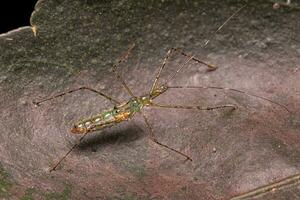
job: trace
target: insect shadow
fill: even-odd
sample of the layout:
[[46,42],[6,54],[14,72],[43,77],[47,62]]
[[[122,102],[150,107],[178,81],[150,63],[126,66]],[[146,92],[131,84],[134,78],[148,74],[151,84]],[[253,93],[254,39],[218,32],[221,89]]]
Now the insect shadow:
[[123,144],[127,144],[145,137],[143,133],[142,129],[137,126],[132,125],[128,124],[127,128],[115,130],[110,129],[110,131],[104,131],[100,134],[97,134],[82,141],[78,146],[78,150],[81,151],[90,151],[96,152],[103,148],[107,147],[109,145],[113,145],[117,146]]

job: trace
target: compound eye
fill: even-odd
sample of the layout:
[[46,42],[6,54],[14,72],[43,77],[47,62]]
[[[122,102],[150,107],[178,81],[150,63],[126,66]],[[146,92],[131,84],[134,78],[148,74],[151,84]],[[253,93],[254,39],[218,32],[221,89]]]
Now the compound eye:
[[161,88],[161,90],[166,90],[167,88],[167,86],[166,85],[162,85]]
[[113,112],[115,113],[119,113],[119,109],[115,106],[114,105]]

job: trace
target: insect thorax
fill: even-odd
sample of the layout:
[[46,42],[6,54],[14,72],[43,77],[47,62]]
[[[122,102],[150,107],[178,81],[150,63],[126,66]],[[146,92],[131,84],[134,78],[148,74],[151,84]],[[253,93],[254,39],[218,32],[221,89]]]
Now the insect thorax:
[[117,111],[122,112],[131,112],[129,113],[133,114],[140,111],[144,106],[143,97],[134,97],[130,99],[129,100],[129,101],[122,105],[117,107]]

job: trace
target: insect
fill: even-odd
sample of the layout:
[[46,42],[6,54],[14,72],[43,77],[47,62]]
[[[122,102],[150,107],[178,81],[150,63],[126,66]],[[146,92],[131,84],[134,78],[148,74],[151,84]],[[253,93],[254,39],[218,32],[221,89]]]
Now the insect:
[[[112,97],[90,87],[82,87],[75,89],[38,101],[32,102],[37,106],[44,102],[81,90],[87,90],[102,96],[114,104],[112,108],[105,110],[94,116],[83,119],[75,123],[71,129],[71,132],[75,134],[81,134],[82,136],[78,141],[50,170],[50,172],[56,169],[59,164],[71,153],[74,148],[76,148],[88,133],[104,129],[133,118],[136,114],[141,115],[149,131],[151,141],[162,147],[178,154],[188,160],[192,161],[192,158],[184,153],[157,140],[152,127],[147,117],[143,112],[143,108],[148,107],[153,107],[175,109],[202,110],[212,110],[229,108],[233,110],[237,109],[237,106],[232,104],[219,105],[210,107],[205,107],[198,105],[181,105],[159,104],[154,102],[154,99],[172,89],[180,88],[185,89],[189,88],[200,89],[211,89],[226,90],[240,93],[265,100],[282,107],[288,111],[287,107],[279,103],[273,101],[269,99],[252,94],[239,90],[230,88],[218,87],[188,86],[170,86],[169,82],[176,77],[176,76],[189,62],[193,61],[199,64],[206,66],[209,70],[214,70],[218,68],[201,60],[178,49],[174,48],[168,50],[163,60],[163,61],[156,74],[154,80],[148,93],[142,96],[138,96],[134,95],[130,88],[129,88],[120,74],[117,70],[118,65],[127,59],[131,51],[136,45],[132,44],[121,58],[114,64],[112,68],[117,78],[121,83],[124,89],[131,97],[128,101],[120,102]],[[157,84],[162,72],[171,54],[176,52],[178,53],[186,58],[185,62],[179,66],[177,70],[165,81],[161,84]]]
[[[192,161],[192,158],[180,151],[158,141],[155,136],[153,129],[149,122],[148,118],[144,115],[143,110],[144,107],[152,107],[180,109],[205,110],[211,110],[229,108],[234,110],[238,107],[232,104],[228,104],[211,107],[180,105],[174,105],[158,104],[152,101],[157,97],[168,91],[170,89],[179,88],[212,89],[227,90],[240,93],[265,100],[280,106],[289,112],[287,107],[264,97],[259,96],[235,89],[230,88],[218,87],[188,86],[169,86],[168,83],[192,60],[206,66],[210,70],[215,70],[216,67],[187,54],[177,49],[173,48],[168,51],[161,66],[158,71],[148,94],[141,96],[135,96],[125,82],[121,76],[116,70],[117,66],[122,62],[127,59],[129,53],[134,46],[133,44],[128,50],[123,58],[118,61],[113,67],[113,71],[121,82],[125,90],[131,97],[127,102],[120,102],[115,99],[101,92],[89,87],[82,87],[59,94],[49,98],[34,102],[35,106],[42,103],[62,96],[66,94],[81,90],[88,90],[98,94],[112,102],[115,106],[111,109],[105,110],[96,115],[89,118],[83,119],[75,123],[71,129],[71,132],[75,134],[84,134],[79,140],[59,161],[50,171],[54,171],[57,167],[68,155],[83,139],[89,132],[97,131],[131,119],[136,114],[140,114],[149,130],[151,140],[160,146],[170,150],[184,157],[188,160]],[[171,53],[177,51],[188,59],[173,73],[169,79],[159,86],[158,81],[162,72]]]

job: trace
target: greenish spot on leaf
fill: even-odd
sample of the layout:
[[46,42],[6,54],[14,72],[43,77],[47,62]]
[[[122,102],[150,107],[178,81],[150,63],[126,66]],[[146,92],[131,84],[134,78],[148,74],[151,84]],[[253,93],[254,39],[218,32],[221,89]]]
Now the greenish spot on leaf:
[[70,199],[71,191],[71,186],[69,185],[65,185],[65,186],[64,190],[60,193],[56,192],[50,192],[45,194],[45,199],[48,200],[66,200]]
[[0,165],[0,196],[1,200],[2,198],[4,199],[8,197],[9,197],[9,190],[13,184],[10,177],[9,173],[6,172],[3,168],[1,164]]
[[35,189],[34,188],[30,188],[26,190],[24,195],[19,199],[21,200],[34,200],[33,195],[35,193]]

